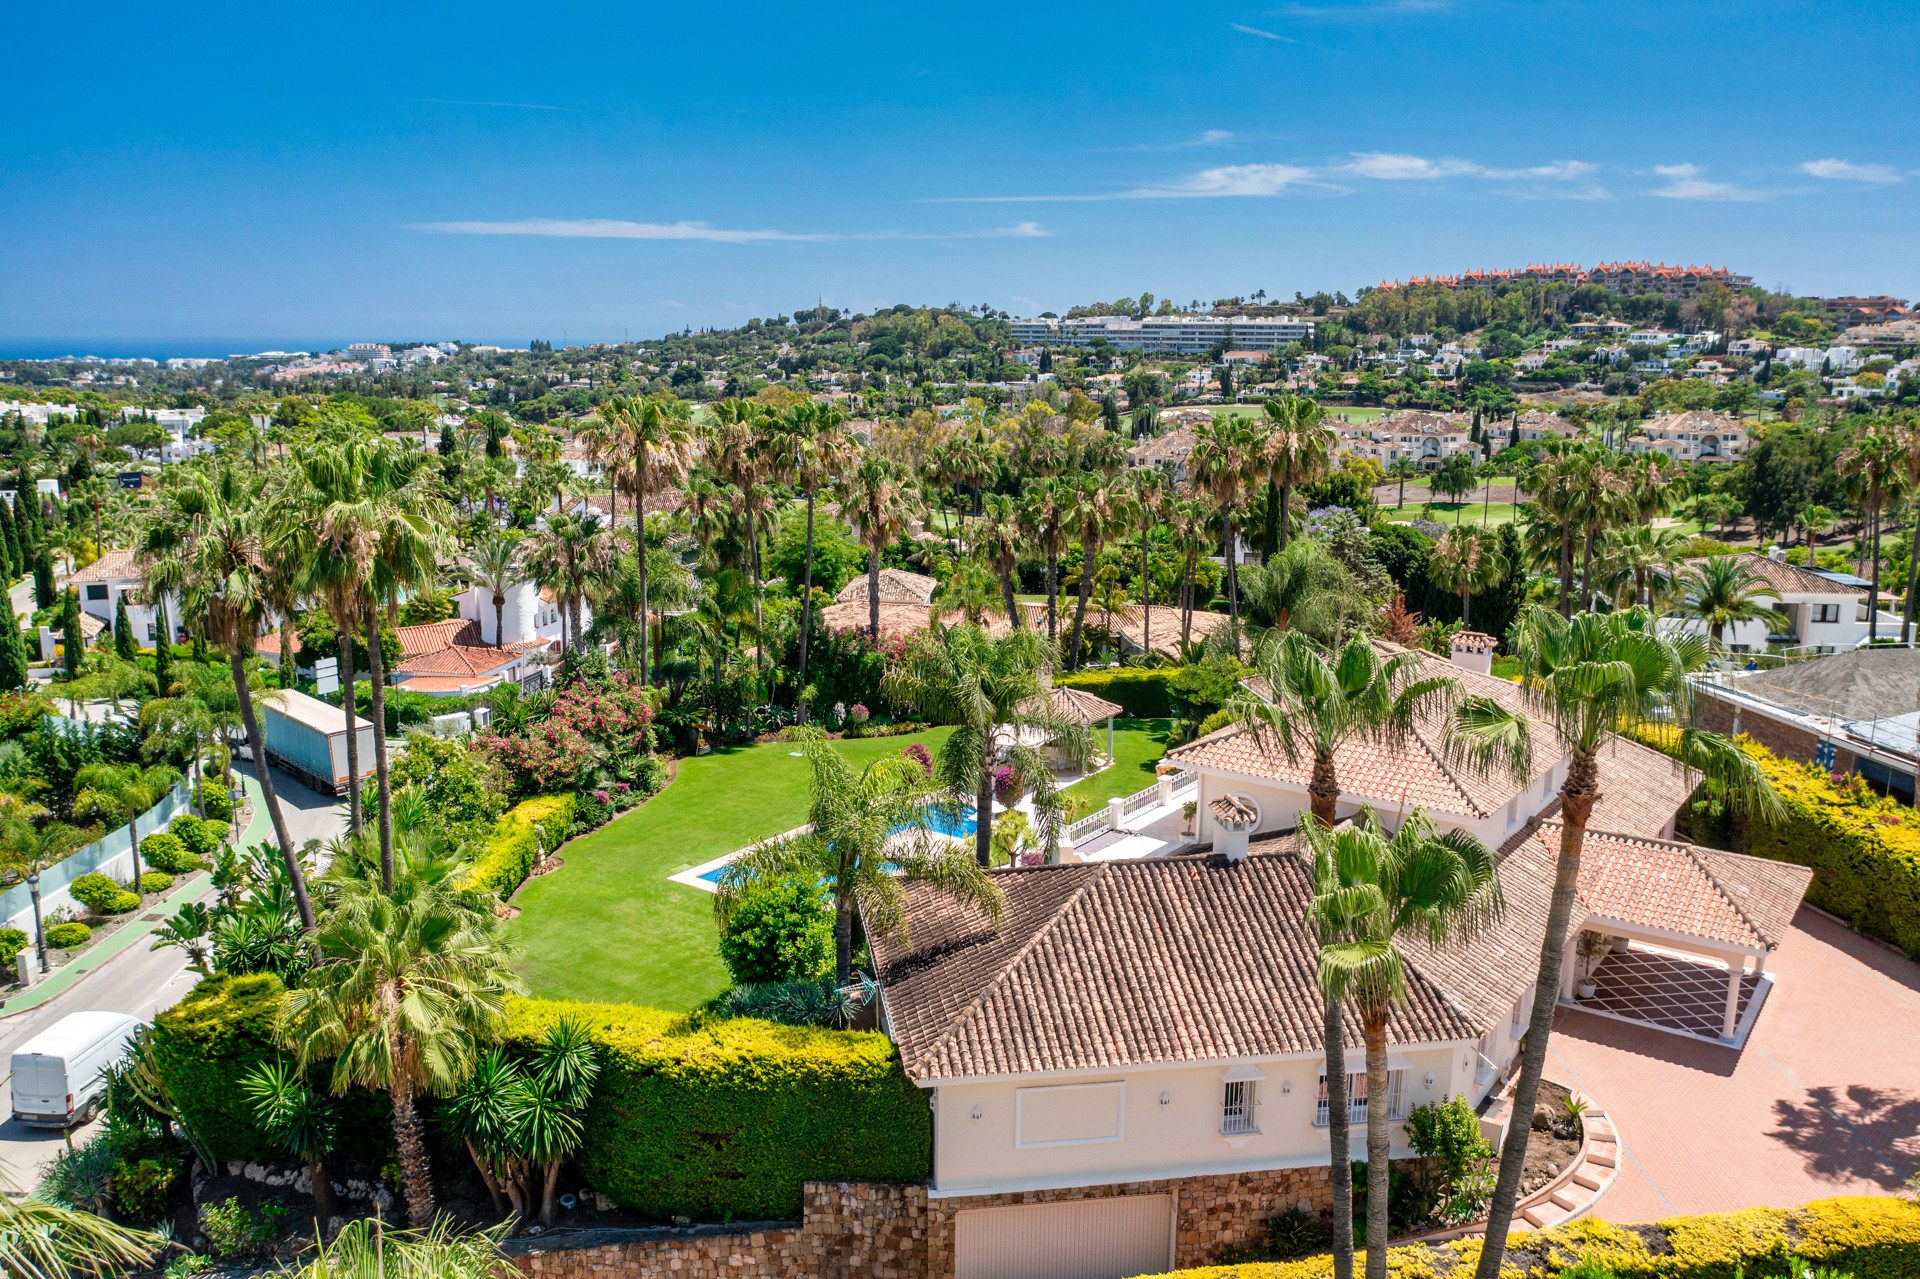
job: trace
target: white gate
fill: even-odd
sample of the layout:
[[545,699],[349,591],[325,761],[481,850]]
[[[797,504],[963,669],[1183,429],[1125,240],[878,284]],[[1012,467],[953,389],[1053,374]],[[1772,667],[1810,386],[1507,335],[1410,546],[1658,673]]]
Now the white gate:
[[955,1279],[1122,1279],[1172,1268],[1173,1200],[1171,1194],[1084,1199],[1050,1203],[963,1210],[955,1218]]

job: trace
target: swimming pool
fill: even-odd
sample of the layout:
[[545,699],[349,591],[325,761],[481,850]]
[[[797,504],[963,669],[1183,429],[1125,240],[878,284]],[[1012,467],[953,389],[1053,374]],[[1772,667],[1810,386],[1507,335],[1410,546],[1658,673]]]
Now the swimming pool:
[[[942,810],[934,805],[926,809],[929,828],[935,833],[952,838],[961,838],[975,834],[977,829],[977,809],[967,808],[956,814]],[[731,855],[728,859],[699,873],[696,878],[708,884],[717,884],[726,871],[732,860]],[[897,833],[908,828],[904,824],[891,833]]]

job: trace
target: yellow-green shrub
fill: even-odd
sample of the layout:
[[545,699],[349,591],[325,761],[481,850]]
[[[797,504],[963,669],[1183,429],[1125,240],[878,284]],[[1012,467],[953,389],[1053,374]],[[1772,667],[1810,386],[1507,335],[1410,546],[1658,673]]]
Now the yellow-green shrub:
[[[1540,1232],[1516,1231],[1509,1237],[1507,1275],[1551,1277],[1586,1261],[1600,1264],[1622,1279],[1754,1279],[1786,1275],[1788,1256],[1848,1273],[1856,1279],[1909,1279],[1920,1272],[1920,1206],[1899,1198],[1852,1197],[1823,1200],[1792,1209],[1752,1208],[1729,1213],[1668,1218],[1646,1227],[1623,1227],[1588,1218]],[[1480,1253],[1480,1240],[1468,1239],[1440,1245],[1417,1245],[1390,1250],[1387,1269],[1397,1279],[1464,1279],[1472,1274]],[[1192,1268],[1146,1279],[1325,1279],[1332,1274],[1331,1258],[1324,1255],[1286,1262]]]
[[501,815],[490,834],[485,853],[470,871],[470,883],[488,888],[505,898],[518,888],[534,865],[542,845],[551,854],[564,840],[573,820],[574,798],[571,793],[534,797]]
[[796,1218],[801,1215],[803,1182],[809,1179],[918,1182],[930,1175],[931,1127],[927,1100],[905,1077],[892,1044],[883,1034],[785,1026],[751,1019],[720,1019],[625,1005],[515,999],[510,1001],[508,1040],[530,1045],[548,1026],[567,1016],[586,1022],[605,1054],[586,1122],[586,1140],[573,1161],[588,1183],[623,1205],[655,1217],[685,1215],[700,1220]]
[[[1080,689],[1122,706],[1124,716],[1139,718],[1162,718],[1172,714],[1168,683],[1174,672],[1173,668],[1123,668],[1116,670],[1089,671],[1057,677],[1054,682],[1059,686]],[[1178,629],[1178,610],[1167,610],[1174,616],[1168,634]]]

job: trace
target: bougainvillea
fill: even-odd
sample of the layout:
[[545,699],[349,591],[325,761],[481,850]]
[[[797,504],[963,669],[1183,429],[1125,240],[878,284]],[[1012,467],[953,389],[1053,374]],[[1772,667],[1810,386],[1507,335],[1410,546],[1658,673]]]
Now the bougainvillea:
[[933,765],[932,757],[926,746],[920,743],[913,743],[903,749],[901,753],[907,759],[921,766],[927,775],[931,776]]
[[654,711],[646,696],[620,672],[598,685],[575,684],[556,695],[549,716],[528,723],[523,733],[510,736],[488,733],[476,738],[476,748],[489,754],[513,779],[521,792],[547,793],[574,790],[601,770],[628,773],[631,762],[650,754],[652,746],[650,727]]

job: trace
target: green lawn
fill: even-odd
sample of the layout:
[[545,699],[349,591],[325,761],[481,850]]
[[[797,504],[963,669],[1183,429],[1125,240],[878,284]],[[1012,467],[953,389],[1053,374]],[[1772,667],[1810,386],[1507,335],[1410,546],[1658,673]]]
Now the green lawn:
[[[1168,734],[1173,721],[1164,718],[1146,719],[1115,718],[1113,746],[1116,761],[1113,766],[1066,789],[1064,795],[1087,801],[1087,812],[1102,805],[1110,798],[1128,796],[1152,784],[1155,779],[1155,766],[1168,748]],[[1096,745],[1105,751],[1105,721],[1094,726]]]
[[[565,845],[561,871],[529,881],[513,900],[522,913],[508,928],[522,951],[520,969],[535,996],[604,1002],[628,1002],[677,1010],[692,1008],[720,993],[731,983],[718,955],[711,894],[667,881],[667,876],[801,824],[806,820],[807,768],[784,743],[717,750],[709,755],[679,761],[677,779],[660,794],[599,831]],[[934,749],[949,730],[938,729],[912,736],[866,739],[836,744],[857,766],[918,741]]]

